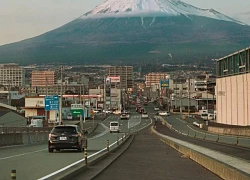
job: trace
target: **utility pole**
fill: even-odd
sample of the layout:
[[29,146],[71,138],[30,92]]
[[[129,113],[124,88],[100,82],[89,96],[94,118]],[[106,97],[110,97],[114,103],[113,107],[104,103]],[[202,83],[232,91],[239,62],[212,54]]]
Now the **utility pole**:
[[188,118],[190,115],[190,76],[188,79]]
[[85,101],[85,96],[84,98],[85,92],[84,94],[85,90],[84,83],[83,85],[83,103],[84,117],[84,124],[86,121],[86,114]]
[[[47,74],[46,77],[46,98],[48,95],[48,85]],[[46,109],[45,111],[45,120],[47,123],[48,119],[48,114]]]
[[207,122],[208,120],[208,77],[206,73],[206,87],[207,101]]
[[61,82],[60,97],[60,111],[59,116],[60,114],[59,119],[60,117],[59,122],[59,124],[62,124],[62,103],[63,97],[62,99],[63,93],[63,88],[62,90],[63,86],[63,76],[62,72],[63,70],[63,66],[59,67],[61,68]]
[[174,93],[175,91],[175,108],[173,109],[177,109],[176,105],[177,93],[177,80],[175,83],[176,86],[175,89]]
[[180,108],[181,118],[182,116],[182,95],[183,91],[182,93],[183,87],[183,85],[181,81],[181,85],[180,96]]
[[[83,128],[83,124],[82,113],[80,113],[80,124],[82,130]],[[79,91],[80,95],[79,100],[81,105],[82,105],[81,96],[82,96],[81,89],[81,83],[80,86],[80,93]],[[84,106],[82,106],[83,108],[84,115],[85,117],[85,113]]]

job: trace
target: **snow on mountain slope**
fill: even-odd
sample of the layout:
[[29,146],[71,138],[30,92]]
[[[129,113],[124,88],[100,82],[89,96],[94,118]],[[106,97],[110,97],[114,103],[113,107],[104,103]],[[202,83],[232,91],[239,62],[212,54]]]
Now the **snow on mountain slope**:
[[91,11],[80,17],[83,18],[92,18],[115,17],[122,17],[127,16],[131,17],[160,16],[171,16],[186,15],[184,16],[193,15],[202,16],[220,20],[236,22],[242,24],[241,22],[231,18],[218,12],[213,9],[202,9],[183,2],[179,0],[106,0],[105,2],[95,8]]

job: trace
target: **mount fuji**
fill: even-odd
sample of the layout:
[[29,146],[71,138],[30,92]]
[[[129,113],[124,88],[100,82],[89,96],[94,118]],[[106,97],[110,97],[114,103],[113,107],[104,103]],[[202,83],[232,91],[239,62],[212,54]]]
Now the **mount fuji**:
[[249,46],[250,38],[250,26],[221,13],[213,9],[202,9],[183,2],[179,0],[106,0],[106,1],[73,21],[56,29],[36,37],[8,45],[0,46],[0,62],[17,62],[24,64],[37,63],[37,64],[54,62],[63,63],[106,64],[121,65],[135,63],[151,63],[155,61],[167,63],[169,61],[191,63],[209,61],[245,47]]
[[213,9],[203,9],[195,7],[179,0],[107,0],[99,6],[98,6],[91,11],[80,17],[83,18],[100,18],[115,17],[113,18],[122,17],[148,17],[171,16],[175,16],[184,15],[188,17],[189,15],[193,15],[206,17],[221,20],[229,21],[238,23],[243,25],[243,23],[218,12]]

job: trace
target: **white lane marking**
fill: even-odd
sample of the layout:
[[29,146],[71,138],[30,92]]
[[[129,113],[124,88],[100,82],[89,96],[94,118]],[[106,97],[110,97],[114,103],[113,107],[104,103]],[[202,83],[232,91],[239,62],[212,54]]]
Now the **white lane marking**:
[[[128,122],[128,129],[132,128],[136,126],[141,123],[141,118],[137,118],[133,119],[129,119]],[[131,126],[131,124],[132,124],[132,125]]]
[[106,118],[102,121],[104,122],[114,116],[110,116]]
[[[52,177],[53,176],[62,172],[65,170],[69,169],[69,168],[73,167],[73,166],[83,162],[84,161],[86,160],[84,159],[80,159],[82,160],[76,161],[76,162],[69,165],[50,174],[38,179],[39,180],[45,180]],[[91,156],[87,156],[87,160],[88,159],[100,153],[102,153],[102,152],[107,150],[106,146],[105,148],[104,148],[101,150],[95,153],[90,155]],[[109,147],[113,147],[112,146],[117,144],[117,141],[115,141],[115,142],[110,145]],[[122,139],[121,137],[118,141],[121,141]],[[126,136],[124,134],[123,138]]]
[[184,124],[188,124],[187,123],[178,118],[175,118]]
[[9,146],[4,146],[0,147],[0,149],[4,149],[9,148],[20,147],[25,146],[27,145],[11,145]]
[[98,138],[102,136],[103,136],[109,132],[109,128],[102,123],[101,124],[105,129],[106,130],[101,133],[97,135],[92,137],[93,138],[88,138],[89,140]]
[[35,153],[47,150],[47,148],[45,149],[39,150],[25,153],[15,155],[2,158],[0,158],[0,160],[10,159],[13,158],[26,155]]
[[[139,131],[147,127],[151,124],[153,123],[152,118],[148,118],[150,119],[150,123],[145,126],[143,126],[142,128],[135,130],[137,131],[131,131],[134,132]],[[133,130],[133,129],[132,128],[132,130]]]

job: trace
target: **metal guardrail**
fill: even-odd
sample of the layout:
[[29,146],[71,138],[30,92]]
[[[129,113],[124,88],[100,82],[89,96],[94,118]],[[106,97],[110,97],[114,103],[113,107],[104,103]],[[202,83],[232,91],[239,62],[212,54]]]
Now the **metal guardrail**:
[[3,134],[19,133],[23,133],[38,132],[36,133],[43,132],[49,132],[51,131],[53,127],[0,127],[0,133]]

